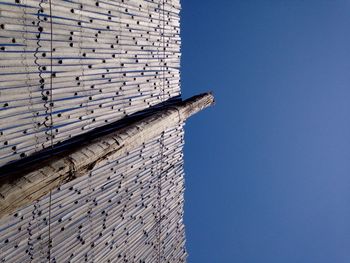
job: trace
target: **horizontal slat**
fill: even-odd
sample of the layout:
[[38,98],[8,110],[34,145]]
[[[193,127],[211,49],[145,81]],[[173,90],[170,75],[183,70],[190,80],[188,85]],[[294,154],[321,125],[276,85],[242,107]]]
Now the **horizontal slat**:
[[[0,166],[27,156],[73,137],[115,121],[180,95],[180,4],[178,0],[53,0],[44,0],[0,0]],[[84,176],[62,186],[39,200],[8,217],[0,219],[0,262],[48,262],[47,257],[53,262],[112,262],[126,260],[130,262],[186,262],[186,257],[183,218],[183,194],[184,190],[182,149],[184,132],[181,124],[117,159],[110,157]],[[53,246],[49,249],[49,235]]]

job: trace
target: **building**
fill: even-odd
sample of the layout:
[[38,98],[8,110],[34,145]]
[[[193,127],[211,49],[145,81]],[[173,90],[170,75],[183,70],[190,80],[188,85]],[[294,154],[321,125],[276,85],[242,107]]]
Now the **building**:
[[0,101],[2,109],[0,113],[0,262],[186,262],[185,235],[183,220],[183,202],[184,180],[183,165],[184,121],[188,116],[213,103],[212,95],[207,94],[182,102],[180,87],[180,4],[178,0],[144,1],[132,0],[104,1],[82,0],[5,0],[0,2],[0,53]]

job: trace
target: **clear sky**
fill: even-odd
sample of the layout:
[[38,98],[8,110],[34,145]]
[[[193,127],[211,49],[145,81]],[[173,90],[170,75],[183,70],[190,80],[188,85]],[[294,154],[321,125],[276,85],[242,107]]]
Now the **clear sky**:
[[213,90],[217,101],[216,106],[193,117],[186,123],[185,163],[186,179],[186,192],[185,217],[189,263],[217,263],[226,262],[249,263],[350,263],[350,2],[345,0],[224,0],[220,1],[192,0],[182,0],[182,89],[184,98],[208,90]]

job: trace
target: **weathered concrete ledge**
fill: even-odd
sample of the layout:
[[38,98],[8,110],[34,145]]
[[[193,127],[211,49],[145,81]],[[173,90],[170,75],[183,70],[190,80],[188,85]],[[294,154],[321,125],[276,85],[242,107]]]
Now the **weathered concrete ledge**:
[[94,168],[98,163],[102,162],[109,157],[115,158],[124,154],[134,149],[149,140],[160,135],[169,128],[177,124],[183,122],[192,115],[213,104],[214,98],[211,93],[205,93],[200,95],[189,98],[189,99],[164,108],[147,117],[132,124],[96,139],[76,149],[65,156],[59,157],[50,157],[41,164],[36,170],[25,173],[6,181],[1,182],[0,189],[0,218],[10,214],[23,206],[27,205],[40,198],[61,185],[83,175]]

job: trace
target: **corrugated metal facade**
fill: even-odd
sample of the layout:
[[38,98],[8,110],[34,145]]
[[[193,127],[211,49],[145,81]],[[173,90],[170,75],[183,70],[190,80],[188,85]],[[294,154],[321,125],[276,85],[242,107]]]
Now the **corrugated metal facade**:
[[[179,17],[180,5],[178,0],[159,0],[149,1],[125,0],[103,1],[81,0],[0,0],[0,104],[0,165],[25,158],[36,152],[62,144],[68,139],[113,122],[180,95],[179,78],[180,54]],[[43,198],[7,217],[0,219],[0,262],[186,262],[185,239],[183,220],[183,196],[184,186],[182,153],[183,141],[183,122],[158,137],[116,159],[107,159],[85,175],[62,186]]]

